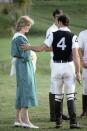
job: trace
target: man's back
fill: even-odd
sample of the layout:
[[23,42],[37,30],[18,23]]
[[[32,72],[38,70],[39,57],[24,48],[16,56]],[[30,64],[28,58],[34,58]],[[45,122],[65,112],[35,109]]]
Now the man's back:
[[53,43],[52,44],[54,56],[53,59],[54,61],[57,60],[55,61],[60,60],[64,60],[69,61],[67,60],[71,61],[72,59],[72,39],[74,35],[74,34],[68,31],[65,31],[59,30],[53,33]]

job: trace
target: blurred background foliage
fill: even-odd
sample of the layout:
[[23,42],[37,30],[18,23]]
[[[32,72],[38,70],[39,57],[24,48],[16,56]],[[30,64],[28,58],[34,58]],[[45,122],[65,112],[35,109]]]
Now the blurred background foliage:
[[35,20],[35,24],[30,31],[30,35],[36,35],[34,36],[41,35],[45,35],[45,33],[47,29],[52,23],[52,13],[56,8],[64,10],[65,13],[68,14],[71,20],[70,23],[70,27],[73,31],[74,32],[78,34],[79,32],[87,27],[87,0],[13,0],[13,2],[4,3],[0,3],[0,36],[9,36],[13,33],[14,33],[15,24],[19,16],[24,15],[28,15]]
[[0,35],[8,36],[12,34],[10,33],[14,33],[15,24],[19,16],[24,15],[28,15],[29,10],[31,5],[31,0],[13,0],[13,2],[5,2],[7,3],[1,2],[0,5]]

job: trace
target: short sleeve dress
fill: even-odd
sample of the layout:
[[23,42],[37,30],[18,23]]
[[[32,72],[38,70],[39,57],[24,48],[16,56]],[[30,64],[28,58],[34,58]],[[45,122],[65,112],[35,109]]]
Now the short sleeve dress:
[[28,40],[25,35],[23,35],[20,33],[15,33],[12,40],[11,52],[11,56],[17,58],[16,63],[16,79],[17,83],[16,96],[16,109],[27,108],[32,106],[36,106],[38,102],[37,103],[36,91],[35,76],[35,75],[32,62],[31,57],[31,51],[25,51],[21,49],[20,45],[24,43],[27,44],[28,44]]

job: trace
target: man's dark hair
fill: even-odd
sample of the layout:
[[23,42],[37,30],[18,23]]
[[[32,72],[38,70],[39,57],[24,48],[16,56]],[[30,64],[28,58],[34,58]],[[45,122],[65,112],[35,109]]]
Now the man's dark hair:
[[59,10],[57,9],[53,11],[53,17],[57,16],[55,15],[59,15],[64,12],[62,11],[64,10]]
[[69,26],[69,17],[65,15],[60,15],[58,18],[58,23],[59,21],[63,23],[63,25],[68,26]]

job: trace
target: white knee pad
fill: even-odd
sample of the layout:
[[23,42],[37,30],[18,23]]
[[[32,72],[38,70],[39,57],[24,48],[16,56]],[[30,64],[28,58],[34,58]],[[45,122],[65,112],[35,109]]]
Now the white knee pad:
[[75,93],[68,93],[70,94],[66,94],[67,98],[67,100],[74,100],[75,96]]
[[65,94],[56,94],[55,97],[55,101],[61,101],[63,99],[64,95]]

